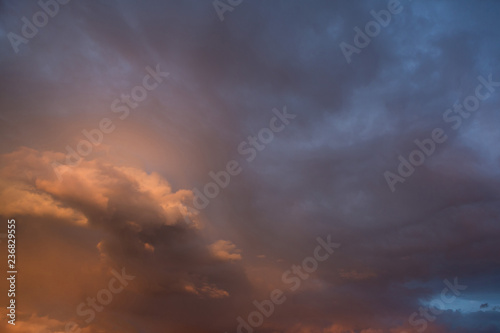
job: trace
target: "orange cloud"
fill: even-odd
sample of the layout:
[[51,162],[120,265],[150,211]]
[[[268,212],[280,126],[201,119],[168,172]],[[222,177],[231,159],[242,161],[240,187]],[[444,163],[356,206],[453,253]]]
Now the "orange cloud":
[[[104,211],[108,210],[111,198],[121,195],[124,191],[136,193],[146,205],[158,214],[163,224],[170,225],[189,220],[192,227],[200,227],[195,215],[186,204],[192,197],[192,192],[188,190],[181,190],[173,192],[169,183],[156,173],[149,174],[136,168],[112,165],[102,160],[83,161],[77,166],[72,167],[64,166],[65,171],[60,182],[52,166],[53,159],[60,158],[59,153],[47,152],[40,152],[27,148],[21,148],[14,152],[0,156],[4,166],[0,171],[0,212],[8,216],[16,216],[25,215],[43,217],[54,217],[82,225],[89,221],[84,211],[87,206]],[[62,202],[78,203],[70,207]]]
[[241,260],[242,258],[240,253],[241,251],[237,249],[235,245],[230,241],[224,240],[220,240],[212,244],[211,244],[209,248],[212,254],[217,258],[224,261],[228,261]]
[[197,287],[193,284],[189,284],[185,285],[184,289],[188,292],[199,296],[203,296],[216,299],[221,298],[229,297],[229,293],[225,290],[219,288],[214,284],[210,284],[206,282],[203,282],[202,286]]

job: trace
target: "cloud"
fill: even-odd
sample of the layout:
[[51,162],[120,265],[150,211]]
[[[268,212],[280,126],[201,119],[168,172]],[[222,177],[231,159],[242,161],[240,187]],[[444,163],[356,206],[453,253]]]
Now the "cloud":
[[241,251],[237,249],[235,245],[231,241],[223,240],[218,240],[218,241],[210,245],[210,250],[215,257],[225,261],[239,260],[243,259],[240,253]]
[[[386,9],[387,1],[245,1],[221,23],[210,1],[72,1],[16,55],[5,37],[0,52],[0,213],[4,219],[15,217],[19,223],[19,253],[23,261],[20,323],[31,323],[33,330],[58,330],[60,324],[73,319],[84,325],[75,308],[108,284],[111,269],[125,268],[138,277],[87,329],[91,331],[134,331],[233,332],[237,326],[236,318],[253,311],[252,302],[269,296],[269,291],[283,286],[282,273],[311,254],[311,241],[328,234],[344,245],[333,263],[321,267],[262,327],[263,332],[409,332],[408,317],[443,289],[442,281],[457,276],[473,293],[498,295],[500,152],[498,148],[500,114],[496,112],[500,94],[496,93],[456,131],[448,131],[449,139],[393,195],[382,177],[384,171],[397,169],[398,156],[415,150],[414,140],[426,138],[433,128],[443,126],[442,112],[475,90],[478,74],[499,80],[498,1],[443,0],[426,2],[401,1],[404,9],[348,66],[338,44],[352,41],[355,28],[373,19],[369,11]],[[210,204],[201,214],[190,208],[191,189],[211,181],[209,172],[221,170],[230,159],[241,159],[236,146],[268,123],[271,109],[285,105],[298,118],[272,141]],[[492,332],[499,328],[497,311],[460,312],[448,310],[427,328],[427,333]],[[144,68],[158,63],[172,75],[123,121],[111,109],[112,101],[131,90],[144,76]],[[60,167],[61,182],[52,168],[52,161],[64,162],[66,146],[75,147],[103,117],[111,119],[117,128],[76,167]],[[22,29],[22,18],[40,9],[36,3],[8,0],[0,2],[0,36]]]
[[211,284],[203,283],[203,285],[199,287],[198,287],[191,285],[186,285],[185,287],[186,291],[193,293],[200,296],[206,296],[210,298],[224,298],[229,296],[229,293],[226,291],[218,288],[213,284]]
[[[112,302],[109,313],[105,312],[88,327],[94,329],[106,327],[112,319],[111,314],[115,311],[134,313],[142,307],[158,313],[158,307],[170,309],[175,306],[180,311],[193,311],[187,305],[201,306],[211,299],[229,299],[221,309],[235,302],[230,296],[232,292],[248,293],[251,289],[241,268],[231,263],[242,258],[233,243],[226,241],[211,242],[203,232],[201,223],[187,223],[182,211],[186,211],[193,194],[188,190],[174,191],[169,183],[158,174],[145,172],[134,167],[113,165],[100,158],[86,161],[68,170],[60,181],[50,169],[50,159],[54,153],[21,148],[14,152],[0,157],[5,163],[0,172],[0,181],[10,186],[2,191],[2,196],[17,194],[8,201],[11,206],[2,206],[1,216],[15,217],[17,221],[28,229],[18,235],[25,245],[19,244],[18,251],[34,259],[36,253],[43,255],[35,262],[24,260],[28,267],[23,270],[20,284],[29,281],[38,281],[18,300],[24,304],[36,293],[40,300],[51,298],[51,303],[31,301],[23,310],[41,314],[42,318],[20,316],[21,328],[30,331],[58,332],[58,325],[71,320],[83,327],[87,326],[76,312],[77,305],[107,285],[111,270],[125,267],[128,273],[138,277],[117,298],[134,297],[134,302]],[[57,278],[45,278],[37,272],[41,267],[50,274],[55,274]],[[168,325],[189,325],[189,320],[183,322],[173,317]],[[79,233],[78,243],[67,241]],[[75,216],[80,217],[86,223],[76,223]],[[185,295],[180,302],[174,295]],[[234,277],[227,281],[227,273]],[[199,301],[188,296],[194,294]],[[9,207],[19,207],[17,212]]]
[[[154,215],[148,217],[166,225],[173,225],[184,222],[183,212],[187,212],[188,206],[184,205],[192,198],[192,193],[187,190],[172,191],[170,185],[156,173],[149,174],[136,168],[109,165],[98,160],[84,161],[76,167],[68,167],[63,176],[63,181],[59,181],[56,177],[55,171],[51,169],[51,158],[58,158],[60,154],[49,152],[40,153],[32,149],[26,148],[21,148],[16,151],[2,156],[5,167],[0,170],[3,184],[2,197],[9,200],[3,201],[3,213],[9,215],[16,215],[51,216],[74,221],[79,224],[85,224],[92,213],[88,210],[97,210],[103,213],[112,210],[117,203],[114,199],[120,196],[120,191],[127,190],[135,196],[128,203],[136,207],[143,206]],[[141,216],[137,223],[146,223],[145,216]],[[122,196],[124,203],[128,199]]]

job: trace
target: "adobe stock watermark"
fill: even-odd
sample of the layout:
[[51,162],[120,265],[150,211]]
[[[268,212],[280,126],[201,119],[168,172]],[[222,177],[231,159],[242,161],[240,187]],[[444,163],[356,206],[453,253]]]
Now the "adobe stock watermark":
[[[408,320],[409,324],[419,333],[424,332],[428,326],[428,322],[434,322],[437,318],[437,316],[443,313],[445,308],[445,304],[452,304],[462,292],[467,289],[467,285],[460,285],[456,276],[453,283],[446,279],[442,282],[447,286],[441,291],[439,299],[435,299],[429,303],[429,307],[419,307],[419,313],[415,312],[411,314]],[[400,333],[408,333],[406,330]]]
[[[81,139],[77,144],[75,149],[68,145],[65,148],[67,152],[65,159],[65,164],[61,164],[57,161],[50,163],[60,182],[62,180],[62,174],[68,170],[68,167],[73,167],[79,165],[84,158],[92,153],[94,146],[98,146],[103,142],[104,134],[111,134],[117,127],[110,118],[103,117],[95,128],[89,130],[85,129],[81,132],[86,139]],[[148,66],[145,69],[147,73],[143,78],[142,83],[133,87],[129,94],[121,94],[120,98],[115,99],[110,106],[111,112],[117,114],[119,119],[123,121],[130,115],[131,109],[135,109],[148,97],[148,93],[156,89],[170,74],[160,70],[160,65],[158,64],[155,69]]]
[[[201,190],[195,187],[193,190],[194,195],[193,200],[193,207],[187,207],[187,214],[181,214],[187,224],[193,224],[192,217],[197,215],[210,204],[210,200],[220,195],[221,189],[225,189],[229,185],[231,178],[240,174],[243,170],[241,164],[236,160],[231,160],[226,163],[226,168],[216,173],[211,171],[207,174],[214,182],[209,182],[204,185]],[[264,150],[267,145],[271,143],[274,139],[275,134],[284,130],[286,126],[290,124],[290,120],[294,119],[296,115],[288,113],[285,105],[282,112],[275,108],[272,111],[274,115],[269,122],[269,126],[259,130],[257,136],[248,136],[247,139],[239,143],[237,150],[240,156],[249,156],[245,159],[249,163],[254,161],[260,151]]]
[[[358,26],[354,27],[355,34],[353,40],[354,46],[343,41],[339,45],[341,50],[349,65],[352,61],[351,57],[355,53],[360,55],[361,50],[369,46],[373,38],[377,37],[383,28],[387,27],[391,22],[393,14],[394,16],[402,12],[404,8],[401,4],[399,0],[389,0],[387,6],[387,10],[383,9],[377,12],[371,9],[370,13],[374,19],[366,23],[364,27],[364,31],[360,28]],[[411,2],[413,0],[407,0]]]
[[[245,160],[249,163],[253,162],[257,157],[259,152],[265,149],[267,145],[271,143],[275,138],[275,134],[284,130],[296,116],[287,112],[286,106],[284,106],[282,112],[275,108],[271,111],[274,115],[270,120],[268,126],[260,129],[257,134],[248,136],[247,139],[239,143],[237,149],[240,156],[246,156]],[[211,171],[207,174],[213,181],[205,184],[201,190],[195,187],[193,190],[194,194],[193,203],[194,207],[199,210],[205,209],[209,205],[210,201],[219,195],[222,189],[224,189],[229,185],[231,178],[240,174],[243,170],[241,163],[236,160],[231,160],[226,163],[225,170],[221,170],[217,172]]]
[[31,20],[24,16],[21,19],[22,24],[21,31],[21,35],[17,34],[13,32],[9,32],[7,35],[11,45],[16,54],[20,52],[19,46],[22,44],[27,44],[32,39],[36,37],[39,32],[39,28],[43,28],[49,23],[50,19],[55,17],[60,12],[60,5],[67,5],[72,0],[39,0],[37,3],[41,10],[33,14]]
[[243,1],[244,0],[214,0],[213,3],[214,8],[220,20],[220,21],[224,21],[225,17],[224,18],[224,13],[233,11],[235,7],[239,6]]
[[[189,224],[192,223],[191,216],[197,215],[202,210],[206,208],[209,204],[211,199],[215,198],[220,194],[221,190],[226,188],[229,184],[232,178],[240,174],[243,170],[241,163],[236,160],[231,160],[226,163],[225,170],[221,170],[217,172],[211,171],[207,174],[213,181],[205,184],[200,190],[196,186],[193,190],[194,195],[193,200],[193,207],[187,208],[189,214],[184,214],[184,221]],[[268,126],[260,129],[256,136],[248,136],[247,139],[239,143],[237,149],[240,156],[247,156],[246,162],[251,163],[258,156],[258,152],[263,150],[274,140],[275,134],[284,130],[296,116],[287,112],[286,106],[284,106],[282,112],[275,108],[271,111],[274,115],[270,120]]]
[[[76,309],[76,314],[81,317],[88,317],[84,320],[86,324],[90,324],[96,317],[96,312],[102,312],[105,306],[109,305],[112,302],[114,295],[121,293],[125,287],[129,285],[129,281],[135,280],[135,276],[127,275],[123,267],[121,273],[114,270],[110,270],[114,277],[110,279],[107,288],[102,289],[97,292],[96,297],[87,297],[86,301],[79,304]],[[79,333],[83,330],[76,323],[72,321],[65,324],[65,333]]]
[[[287,285],[288,290],[292,292],[300,288],[302,282],[308,279],[318,268],[320,262],[324,262],[334,253],[334,249],[337,249],[342,245],[338,243],[332,243],[331,239],[331,235],[327,235],[326,241],[319,237],[317,239],[318,244],[313,251],[313,255],[305,258],[300,265],[292,265],[290,269],[284,272],[281,279],[283,283]],[[287,299],[283,290],[279,289],[275,289],[269,293],[269,298],[261,301],[254,300],[253,303],[255,310],[249,313],[246,320],[240,316],[236,318],[238,325],[236,331],[238,333],[253,333],[254,330],[262,326],[266,318],[269,318],[274,312],[276,306],[284,303]]]
[[[447,141],[448,137],[445,133],[445,130],[441,128],[436,128],[431,131],[430,136],[422,140],[417,139],[413,141],[418,148],[412,151],[406,159],[401,155],[397,156],[400,163],[397,169],[397,174],[389,171],[384,171],[384,176],[391,192],[396,192],[396,183],[403,183],[415,172],[415,168],[424,164],[427,158],[434,154],[437,148],[437,145],[442,144]],[[458,130],[461,126],[464,119],[468,119],[475,112],[480,108],[482,102],[490,98],[495,91],[495,87],[500,87],[500,82],[493,81],[491,73],[486,80],[483,76],[476,77],[480,83],[476,87],[474,93],[466,97],[462,103],[456,102],[453,107],[446,110],[443,114],[443,119],[445,123],[450,124],[453,130]]]

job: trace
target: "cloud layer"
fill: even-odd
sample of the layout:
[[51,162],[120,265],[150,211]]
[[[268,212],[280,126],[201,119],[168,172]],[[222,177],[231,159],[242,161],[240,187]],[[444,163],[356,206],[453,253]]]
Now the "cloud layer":
[[[70,1],[16,53],[8,39],[9,31],[22,35],[23,15],[30,19],[40,8],[36,2],[0,1],[0,162],[0,217],[17,219],[20,263],[18,325],[0,324],[11,332],[64,332],[66,323],[74,321],[86,332],[236,332],[239,316],[246,318],[255,308],[252,301],[268,299],[270,291],[283,287],[282,274],[311,254],[317,238],[329,235],[343,246],[292,294],[258,330],[263,332],[312,333],[403,333],[423,328],[424,320],[412,326],[411,319],[422,320],[420,309],[427,307],[455,277],[468,288],[433,319],[425,319],[425,333],[500,332],[499,248],[500,186],[499,114],[500,88],[456,129],[443,119],[444,112],[474,93],[480,75],[500,82],[499,55],[498,2],[457,0],[421,1],[401,0],[402,9],[360,53],[354,53],[348,64],[339,44],[355,44],[356,26],[362,29],[374,18],[370,12],[387,9],[388,1],[244,1],[220,19],[211,1]],[[384,171],[397,172],[399,155],[406,157],[417,147],[414,141],[429,138],[434,128],[443,128],[449,138],[392,193],[384,177]],[[297,117],[248,164],[238,151],[238,144],[256,135],[283,106]],[[89,324],[77,312],[78,305],[97,294],[123,268],[136,278]],[[241,162],[243,169],[202,212],[193,208],[193,189],[212,181],[208,173],[223,170],[231,159]],[[126,98],[156,64],[171,74],[137,107],[132,107],[126,120],[113,110],[113,100]],[[66,165],[67,146],[76,149],[87,131],[98,128],[103,117],[111,120],[116,128],[76,166]]]

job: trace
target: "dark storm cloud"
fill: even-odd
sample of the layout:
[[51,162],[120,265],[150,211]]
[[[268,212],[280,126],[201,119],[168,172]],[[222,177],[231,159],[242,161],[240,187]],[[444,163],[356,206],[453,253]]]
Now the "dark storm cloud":
[[[174,328],[197,329],[214,319],[208,330],[235,330],[237,316],[247,314],[253,299],[271,287],[258,285],[250,271],[280,273],[307,256],[314,238],[331,233],[343,246],[336,259],[315,272],[315,286],[294,293],[264,329],[278,331],[318,330],[372,332],[408,327],[408,317],[443,288],[442,281],[456,276],[478,294],[500,294],[497,286],[499,194],[498,112],[499,91],[455,132],[442,120],[443,112],[475,91],[479,74],[500,81],[497,16],[499,5],[496,1],[400,1],[404,9],[348,64],[339,46],[341,42],[353,43],[354,27],[362,27],[372,19],[369,11],[386,9],[388,1],[244,1],[221,22],[210,1],[101,1],[85,2],[73,0],[15,55],[5,34],[21,29],[21,17],[38,10],[36,3],[2,1],[0,91],[3,154],[25,145],[40,151],[58,151],[82,138],[79,132],[109,115],[111,102],[142,79],[145,67],[159,64],[172,75],[106,141],[109,156],[136,161],[149,172],[156,171],[177,188],[195,188],[209,181],[208,172],[222,170],[229,159],[239,159],[237,144],[267,125],[273,108],[285,107],[298,117],[265,148],[202,213],[211,239],[231,239],[243,253],[243,263],[219,262],[204,251],[210,243],[188,227],[152,223],[161,218],[161,209],[112,167],[101,172],[115,181],[107,209],[64,191],[51,194],[86,217],[89,224],[102,232],[100,247],[111,261],[144,273],[137,283],[147,292],[120,308],[151,331],[165,323]],[[384,171],[398,168],[398,154],[406,157],[416,147],[412,140],[427,138],[435,127],[445,128],[449,139],[392,194],[383,177]],[[499,329],[497,313],[447,313],[429,326],[428,332],[476,331],[489,333]],[[232,295],[228,298],[215,299],[185,294],[186,282],[207,291],[214,285]],[[65,219],[78,218],[61,209],[49,212]],[[148,259],[145,242],[155,247],[155,259]],[[140,233],[126,219],[142,224]],[[279,279],[272,279],[273,287],[280,287]]]

